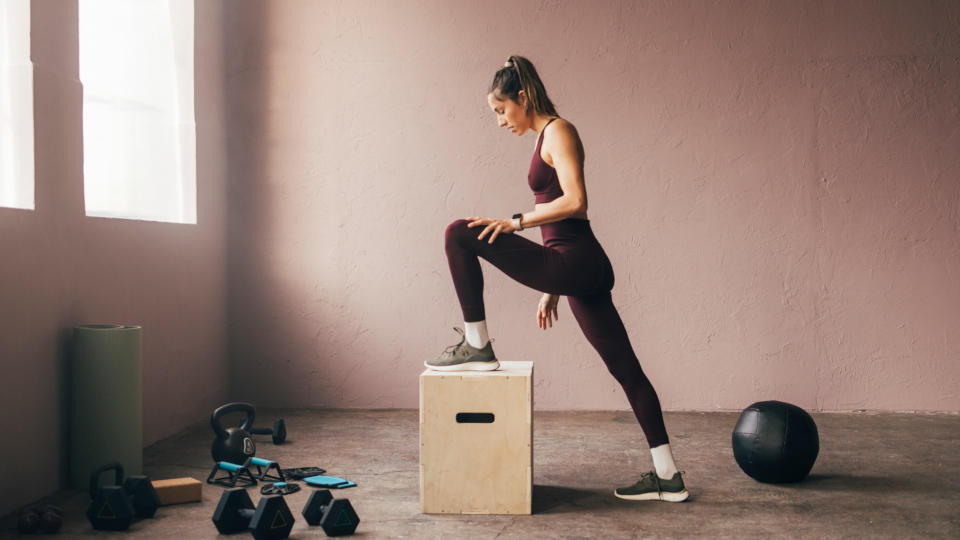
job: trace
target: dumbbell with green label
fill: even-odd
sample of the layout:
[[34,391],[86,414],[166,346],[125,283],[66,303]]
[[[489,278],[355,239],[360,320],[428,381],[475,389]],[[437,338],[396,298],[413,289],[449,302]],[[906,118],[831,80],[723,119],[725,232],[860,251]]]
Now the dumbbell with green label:
[[329,490],[318,490],[312,493],[302,512],[303,516],[310,525],[320,525],[328,536],[350,535],[354,533],[359,523],[359,518],[348,499],[334,499]]

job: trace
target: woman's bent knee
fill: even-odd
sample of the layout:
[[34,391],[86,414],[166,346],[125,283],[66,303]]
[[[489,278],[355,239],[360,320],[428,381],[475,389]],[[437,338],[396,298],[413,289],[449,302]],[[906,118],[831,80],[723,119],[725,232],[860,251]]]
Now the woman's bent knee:
[[448,225],[445,234],[445,241],[447,245],[458,243],[462,239],[467,238],[467,235],[471,234],[472,232],[468,226],[467,226],[471,221],[464,219],[457,219]]

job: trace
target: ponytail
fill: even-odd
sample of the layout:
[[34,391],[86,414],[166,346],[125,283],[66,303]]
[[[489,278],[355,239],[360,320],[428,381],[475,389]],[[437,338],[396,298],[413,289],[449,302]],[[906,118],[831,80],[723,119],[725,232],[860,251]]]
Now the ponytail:
[[549,98],[545,88],[533,64],[527,58],[517,55],[512,55],[496,73],[489,91],[499,98],[507,98],[517,102],[520,90],[524,91],[527,99],[526,112],[532,111],[539,115],[552,116],[559,116],[554,105]]

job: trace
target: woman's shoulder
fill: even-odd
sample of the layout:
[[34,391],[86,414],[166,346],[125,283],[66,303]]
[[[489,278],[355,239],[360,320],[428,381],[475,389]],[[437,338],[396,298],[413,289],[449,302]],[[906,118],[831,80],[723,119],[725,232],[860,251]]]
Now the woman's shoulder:
[[569,147],[581,149],[582,145],[578,132],[573,124],[569,121],[561,117],[557,117],[555,120],[551,121],[545,130],[544,139],[544,145],[550,148],[554,148]]
[[557,117],[549,123],[545,130],[545,143],[547,139],[559,142],[579,141],[579,135],[577,130],[573,123],[562,117]]
[[559,116],[550,121],[547,127],[548,135],[550,131],[557,132],[571,132],[576,133],[576,129],[573,123],[566,119]]

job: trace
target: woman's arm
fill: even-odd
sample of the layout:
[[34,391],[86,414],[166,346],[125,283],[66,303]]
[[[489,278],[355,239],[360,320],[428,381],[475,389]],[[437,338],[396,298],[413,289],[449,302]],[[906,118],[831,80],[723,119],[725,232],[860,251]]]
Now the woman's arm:
[[587,198],[583,170],[584,156],[582,144],[574,126],[561,118],[549,135],[545,134],[542,148],[549,164],[555,168],[563,194],[562,196],[531,211],[523,214],[522,223],[524,229],[563,220],[587,210]]
[[[523,214],[522,223],[523,228],[529,228],[566,219],[572,216],[587,211],[587,201],[583,171],[584,153],[581,141],[573,125],[562,119],[555,121],[556,128],[552,130],[548,138],[546,133],[541,148],[548,164],[555,168],[563,194],[561,197]],[[493,219],[474,216],[469,218],[468,227],[485,226],[477,238],[481,240],[490,232],[488,242],[492,244],[499,234],[516,232],[511,219]]]

